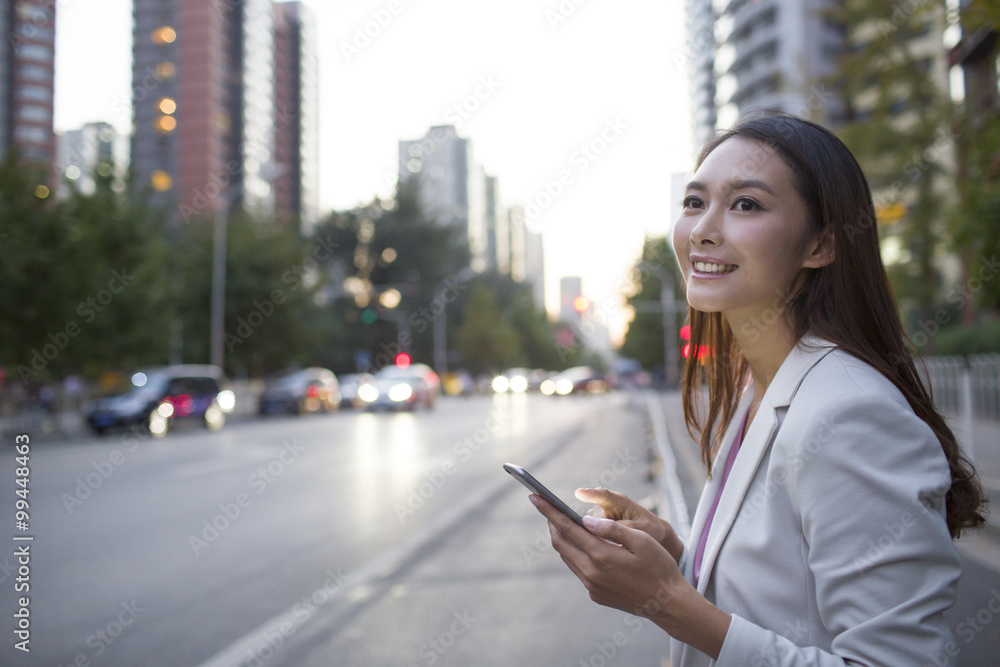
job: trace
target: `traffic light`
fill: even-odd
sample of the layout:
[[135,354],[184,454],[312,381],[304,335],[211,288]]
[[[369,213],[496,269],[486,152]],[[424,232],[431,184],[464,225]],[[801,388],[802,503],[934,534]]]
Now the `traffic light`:
[[410,355],[404,352],[401,352],[396,355],[395,359],[395,363],[397,367],[402,368],[408,368],[411,364],[411,359]]
[[582,296],[577,296],[573,302],[573,308],[579,313],[583,313],[588,310],[590,306],[590,302],[586,297]]
[[679,331],[680,338],[685,341],[686,341],[682,347],[682,356],[686,359],[690,357],[691,348],[690,341],[691,336],[690,325],[683,325]]
[[368,325],[374,324],[377,318],[377,315],[375,311],[371,309],[367,309],[361,312],[360,318],[362,323]]

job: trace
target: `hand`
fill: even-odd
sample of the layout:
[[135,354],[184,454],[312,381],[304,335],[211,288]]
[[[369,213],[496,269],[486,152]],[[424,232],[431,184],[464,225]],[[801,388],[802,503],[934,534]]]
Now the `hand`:
[[529,497],[538,510],[548,519],[552,544],[563,560],[589,591],[591,599],[599,604],[648,618],[677,639],[690,645],[717,659],[730,624],[730,616],[713,605],[696,591],[684,578],[671,554],[648,533],[607,518],[584,517],[585,529],[540,497],[534,494]]
[[576,499],[596,504],[587,514],[599,518],[611,519],[627,527],[639,530],[651,536],[678,562],[683,552],[683,543],[669,523],[626,496],[603,488],[583,488],[575,490]]

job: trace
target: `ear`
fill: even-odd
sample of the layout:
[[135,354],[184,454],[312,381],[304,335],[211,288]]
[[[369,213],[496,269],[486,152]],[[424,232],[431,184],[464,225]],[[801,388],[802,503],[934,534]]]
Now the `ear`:
[[828,227],[812,238],[809,242],[806,249],[806,254],[803,263],[803,268],[820,268],[831,264],[835,259],[835,239],[832,227]]

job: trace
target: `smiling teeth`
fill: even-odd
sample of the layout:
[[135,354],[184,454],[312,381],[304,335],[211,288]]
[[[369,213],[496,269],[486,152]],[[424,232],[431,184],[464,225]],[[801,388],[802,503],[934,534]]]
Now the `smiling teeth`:
[[734,271],[737,267],[737,265],[726,265],[711,263],[699,262],[695,262],[694,266],[697,271],[701,273],[717,274],[720,273],[728,273]]

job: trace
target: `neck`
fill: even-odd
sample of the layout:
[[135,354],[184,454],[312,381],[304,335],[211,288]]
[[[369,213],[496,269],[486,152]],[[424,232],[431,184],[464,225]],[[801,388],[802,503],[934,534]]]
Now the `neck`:
[[749,365],[754,392],[754,405],[759,403],[778,370],[797,342],[789,326],[782,317],[762,331],[759,318],[743,316],[739,313],[726,313],[725,316],[733,332],[734,337]]

